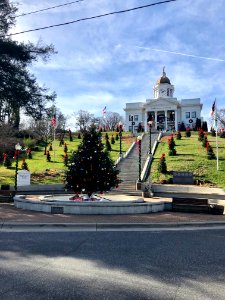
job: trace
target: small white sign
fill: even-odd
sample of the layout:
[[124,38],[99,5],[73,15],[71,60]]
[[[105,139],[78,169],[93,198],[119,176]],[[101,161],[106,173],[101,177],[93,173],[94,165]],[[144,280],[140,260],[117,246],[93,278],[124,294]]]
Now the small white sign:
[[26,170],[20,170],[22,171],[18,171],[17,180],[17,185],[19,186],[23,186],[30,185],[30,172]]

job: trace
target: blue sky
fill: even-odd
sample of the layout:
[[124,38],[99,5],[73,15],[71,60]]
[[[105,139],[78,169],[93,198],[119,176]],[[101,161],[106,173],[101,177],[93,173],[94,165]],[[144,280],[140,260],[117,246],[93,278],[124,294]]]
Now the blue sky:
[[[81,109],[86,110],[97,116],[101,116],[102,109],[106,106],[108,111],[117,112],[124,116],[125,102],[141,102],[153,97],[152,87],[161,75],[163,66],[171,82],[175,87],[174,96],[179,99],[194,98],[201,98],[203,105],[202,115],[207,120],[213,102],[216,97],[218,108],[224,108],[225,92],[225,35],[224,0],[179,0],[177,1],[120,14],[34,32],[12,36],[15,40],[36,42],[40,39],[47,44],[52,43],[58,53],[52,56],[48,62],[39,61],[32,66],[32,72],[37,76],[39,83],[44,84],[57,94],[56,104],[64,114],[69,116]],[[12,32],[16,32],[70,21],[157,2],[152,0],[85,0],[78,3],[38,13],[17,18],[17,23]],[[71,1],[62,0],[40,1],[19,0],[19,13],[24,13],[39,9],[62,4]]]

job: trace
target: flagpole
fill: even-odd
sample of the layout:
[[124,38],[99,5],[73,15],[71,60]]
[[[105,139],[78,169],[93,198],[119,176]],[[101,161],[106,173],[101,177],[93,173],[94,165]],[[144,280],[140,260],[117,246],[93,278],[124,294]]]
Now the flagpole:
[[53,142],[54,148],[54,155],[53,162],[55,162],[55,158],[56,148],[56,140],[55,135],[56,137],[55,131],[56,133],[56,129],[54,126],[54,135],[53,140],[54,138]]
[[219,170],[219,166],[218,153],[218,140],[217,127],[216,130],[216,151],[217,165],[217,172]]

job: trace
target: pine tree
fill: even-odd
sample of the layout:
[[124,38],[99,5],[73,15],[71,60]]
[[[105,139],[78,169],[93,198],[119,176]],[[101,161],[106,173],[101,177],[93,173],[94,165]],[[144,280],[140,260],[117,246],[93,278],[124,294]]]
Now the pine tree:
[[191,137],[191,132],[190,128],[186,128],[185,135],[187,137]]
[[204,133],[201,127],[199,130],[198,136],[198,140],[202,142],[204,138]]
[[76,152],[74,152],[71,159],[71,163],[68,169],[66,176],[66,187],[75,191],[76,192],[80,192],[84,189],[89,196],[94,192],[101,192],[110,190],[113,187],[118,186],[119,180],[117,176],[119,172],[116,168],[113,162],[110,158],[108,151],[104,149],[104,145],[101,141],[101,133],[96,131],[93,126],[89,131],[84,132],[83,139]]
[[216,132],[214,128],[212,128],[211,131],[211,136],[215,137],[216,136]]
[[177,131],[176,135],[176,139],[179,140],[181,140],[182,136],[180,131]]
[[174,156],[176,155],[176,151],[175,146],[176,146],[173,136],[171,136],[168,140],[168,144],[169,150],[168,155],[170,156]]
[[206,148],[207,146],[208,140],[207,139],[207,135],[206,136],[205,134],[202,142],[202,146]]
[[111,140],[111,144],[115,144],[115,140],[113,135],[112,134]]
[[167,172],[167,167],[166,162],[165,155],[163,152],[159,162],[158,167],[158,171],[161,173],[166,174]]
[[208,143],[207,150],[207,158],[210,160],[217,158],[216,157],[214,153],[213,149]]
[[106,141],[106,147],[107,151],[111,151],[112,149],[111,150],[111,145],[108,139]]

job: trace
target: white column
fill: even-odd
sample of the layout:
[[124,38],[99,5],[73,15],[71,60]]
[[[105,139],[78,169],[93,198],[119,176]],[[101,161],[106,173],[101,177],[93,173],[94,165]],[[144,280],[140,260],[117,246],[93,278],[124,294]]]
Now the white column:
[[167,130],[167,110],[165,110],[165,130]]
[[145,114],[144,128],[144,131],[147,132],[148,130],[147,120],[148,118],[147,119],[148,111],[146,111]]
[[177,114],[177,110],[175,110],[175,128],[176,132],[178,129],[178,125]]
[[154,117],[155,125],[155,129],[157,129],[157,111],[154,111]]

